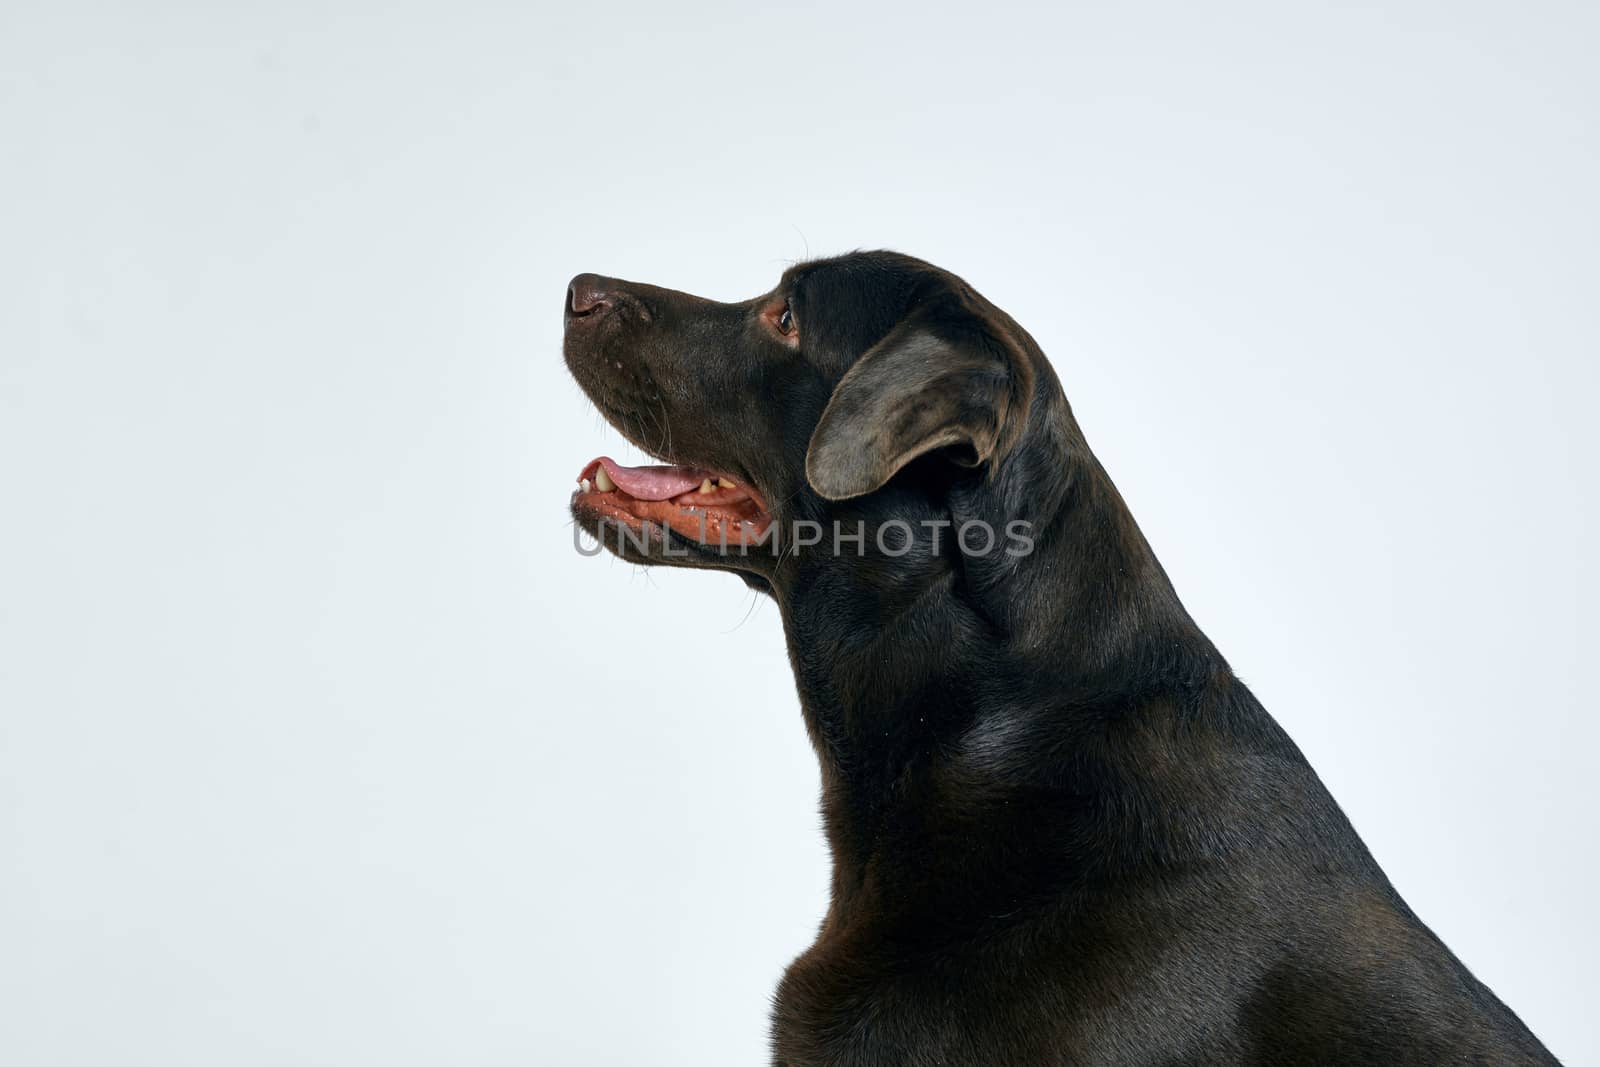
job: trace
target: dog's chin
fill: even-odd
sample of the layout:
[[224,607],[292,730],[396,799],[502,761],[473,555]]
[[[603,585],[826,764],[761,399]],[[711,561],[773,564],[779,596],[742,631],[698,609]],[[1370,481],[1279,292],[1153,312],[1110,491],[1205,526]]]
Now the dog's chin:
[[615,555],[634,563],[736,570],[764,574],[773,558],[773,521],[759,492],[709,469],[683,466],[626,467],[604,456],[591,461],[579,475],[579,489],[571,496],[571,511],[579,526]]

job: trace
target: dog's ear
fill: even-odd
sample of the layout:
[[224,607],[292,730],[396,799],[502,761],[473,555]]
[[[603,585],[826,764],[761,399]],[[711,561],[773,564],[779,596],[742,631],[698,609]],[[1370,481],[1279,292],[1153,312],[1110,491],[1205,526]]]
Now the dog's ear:
[[817,493],[830,501],[858,497],[878,489],[908,462],[933,450],[952,446],[952,460],[973,467],[992,462],[1014,443],[1025,421],[1033,377],[1027,357],[1002,324],[970,309],[952,293],[916,310],[857,360],[838,383],[810,440],[806,461],[807,480]]

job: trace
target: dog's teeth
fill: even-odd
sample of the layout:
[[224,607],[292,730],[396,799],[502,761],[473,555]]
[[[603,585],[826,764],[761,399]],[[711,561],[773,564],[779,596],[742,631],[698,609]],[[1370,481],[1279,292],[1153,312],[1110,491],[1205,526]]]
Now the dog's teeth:
[[585,478],[580,480],[580,485],[582,493],[589,493],[591,490],[592,484],[589,479]]
[[700,493],[709,493],[713,492],[713,486],[710,478],[703,480],[699,490]]
[[616,488],[603,466],[596,470],[594,483],[596,488],[601,492],[609,492]]
[[736,488],[736,484],[731,480],[724,478],[718,478],[718,485],[723,488],[728,489]]

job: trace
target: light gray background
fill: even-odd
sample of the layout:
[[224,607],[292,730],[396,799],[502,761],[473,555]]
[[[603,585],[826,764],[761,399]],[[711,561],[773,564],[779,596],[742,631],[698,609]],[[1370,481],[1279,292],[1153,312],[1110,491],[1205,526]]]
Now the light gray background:
[[1594,664],[1597,263],[1596,8],[1578,4],[1192,4],[895,6],[341,5],[11,3],[0,20],[0,1063],[34,1065],[744,1064],[763,1058],[768,994],[823,912],[827,863],[815,813],[817,777],[791,688],[776,612],[727,576],[644,571],[574,554],[564,503],[576,471],[599,452],[639,460],[595,415],[561,368],[559,306],[569,275],[591,269],[734,300],[765,290],[793,258],[889,245],[955,268],[1024,323],[1052,356],[1084,425],[1195,616],[1302,746],[1414,908],[1569,1064],[1598,1063]]

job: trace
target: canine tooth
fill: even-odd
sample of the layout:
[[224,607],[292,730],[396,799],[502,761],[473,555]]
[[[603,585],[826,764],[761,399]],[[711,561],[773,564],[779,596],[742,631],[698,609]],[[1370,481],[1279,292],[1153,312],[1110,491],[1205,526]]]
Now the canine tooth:
[[580,480],[581,491],[587,493],[591,491],[592,484],[589,479],[585,478]]
[[700,493],[709,493],[713,492],[713,486],[710,478],[703,480],[699,490]]
[[728,489],[736,488],[736,483],[726,478],[718,478],[718,485],[723,488]]
[[596,470],[594,483],[596,488],[601,492],[609,492],[616,488],[603,466]]

